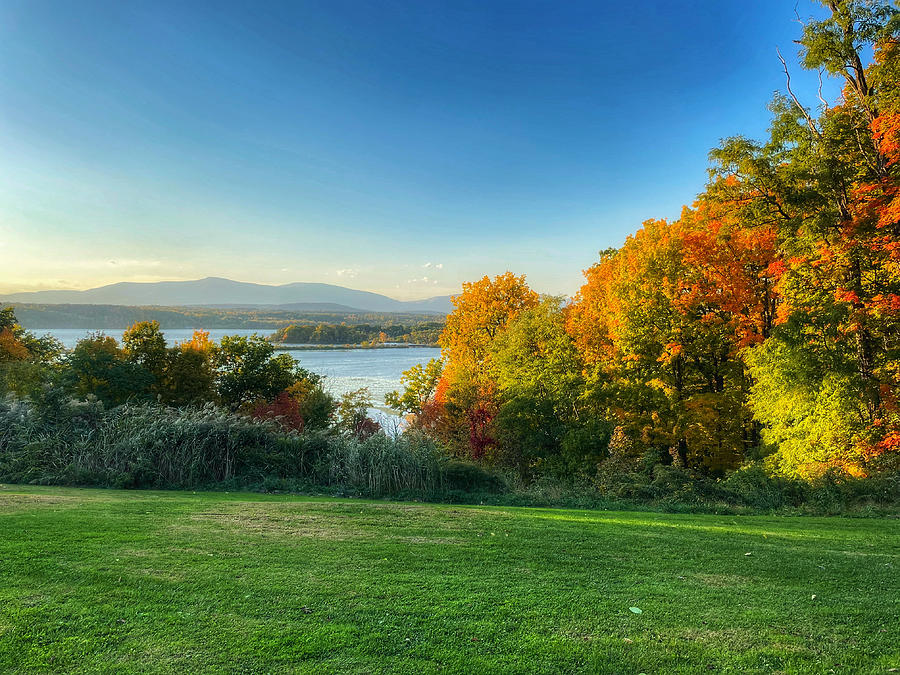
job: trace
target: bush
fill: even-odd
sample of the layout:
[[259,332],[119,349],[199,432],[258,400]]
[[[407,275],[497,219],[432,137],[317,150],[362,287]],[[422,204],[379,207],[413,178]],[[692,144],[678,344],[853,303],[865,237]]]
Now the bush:
[[445,484],[448,490],[474,492],[502,492],[507,489],[506,483],[501,475],[486,469],[474,463],[458,460],[452,460],[445,463],[443,468]]
[[757,509],[766,510],[778,509],[787,506],[798,506],[804,501],[805,497],[804,485],[800,482],[768,474],[760,464],[751,464],[734,472],[723,481],[724,488],[729,491],[738,502]]
[[83,485],[128,488],[179,488],[258,489],[266,491],[313,492],[374,497],[399,497],[445,501],[587,508],[651,508],[682,511],[780,511],[833,514],[883,512],[900,504],[900,475],[894,473],[859,479],[829,473],[811,482],[769,475],[760,463],[749,465],[722,479],[713,479],[664,462],[665,456],[651,452],[642,456],[614,454],[600,463],[592,480],[541,474],[529,482],[488,470],[474,463],[451,459],[434,441],[416,430],[390,436],[380,431],[368,437],[326,430],[287,431],[272,421],[252,419],[209,404],[178,409],[150,403],[126,404],[109,410],[98,399],[74,400],[58,388],[46,387],[30,402],[10,396],[0,400],[0,480],[24,483]]
[[51,392],[39,404],[8,398],[0,402],[0,479],[7,481],[145,488],[192,488],[222,484],[254,486],[293,481],[305,481],[327,486],[339,485],[370,496],[402,492],[422,494],[442,491],[444,484],[442,456],[433,442],[413,433],[393,438],[378,433],[364,440],[321,431],[301,433],[284,431],[271,421],[254,420],[208,404],[201,407],[176,409],[153,404],[125,405],[108,410],[99,402],[70,400]]

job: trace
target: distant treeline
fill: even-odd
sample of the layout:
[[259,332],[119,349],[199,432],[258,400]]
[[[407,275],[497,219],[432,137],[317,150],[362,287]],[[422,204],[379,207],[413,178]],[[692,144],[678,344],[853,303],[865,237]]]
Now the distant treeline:
[[275,336],[274,341],[291,344],[352,344],[398,342],[417,344],[436,345],[443,329],[445,323],[436,321],[427,321],[411,324],[363,324],[349,325],[344,323],[293,324],[280,329]]
[[17,303],[12,305],[20,323],[27,329],[72,328],[99,329],[122,328],[143,321],[157,321],[162,329],[182,329],[255,328],[275,330],[290,325],[309,325],[314,328],[321,323],[339,324],[343,322],[389,327],[395,324],[415,326],[423,322],[442,322],[444,317],[427,314],[346,312],[330,311],[273,310],[246,308],[177,307],[61,304],[37,304]]

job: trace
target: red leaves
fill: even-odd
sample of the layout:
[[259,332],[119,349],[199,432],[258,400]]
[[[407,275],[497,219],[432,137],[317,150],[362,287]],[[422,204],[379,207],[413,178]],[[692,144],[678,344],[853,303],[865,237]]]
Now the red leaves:
[[496,414],[492,406],[483,401],[479,401],[476,405],[468,410],[466,415],[469,428],[469,444],[472,459],[479,460],[484,457],[488,449],[497,443],[492,434],[492,423]]
[[302,431],[304,424],[304,420],[301,414],[298,401],[287,392],[281,392],[273,401],[258,401],[250,411],[251,417],[257,419],[272,420],[287,430]]

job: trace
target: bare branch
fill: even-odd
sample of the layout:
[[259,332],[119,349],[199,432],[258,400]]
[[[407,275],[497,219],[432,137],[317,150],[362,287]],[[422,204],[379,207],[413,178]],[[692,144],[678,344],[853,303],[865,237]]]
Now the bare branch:
[[809,128],[819,139],[822,135],[816,126],[814,121],[805,108],[800,102],[794,93],[791,87],[791,77],[785,60],[777,46],[776,50],[779,60],[781,61],[786,78],[786,84],[787,90],[794,103],[801,112],[806,120]]
[[830,109],[827,102],[824,98],[822,93],[823,85],[823,81],[822,70],[821,68],[817,70],[818,78],[818,87],[817,94],[818,98],[821,102],[826,112]]

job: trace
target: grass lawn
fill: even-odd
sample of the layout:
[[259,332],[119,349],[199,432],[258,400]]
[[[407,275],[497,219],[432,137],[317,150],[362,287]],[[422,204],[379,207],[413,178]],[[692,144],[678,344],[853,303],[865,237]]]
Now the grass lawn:
[[244,494],[114,491],[2,485],[0,489],[0,671],[159,672],[545,672],[671,673],[676,672],[889,672],[900,667],[900,520],[711,516],[431,505]]

